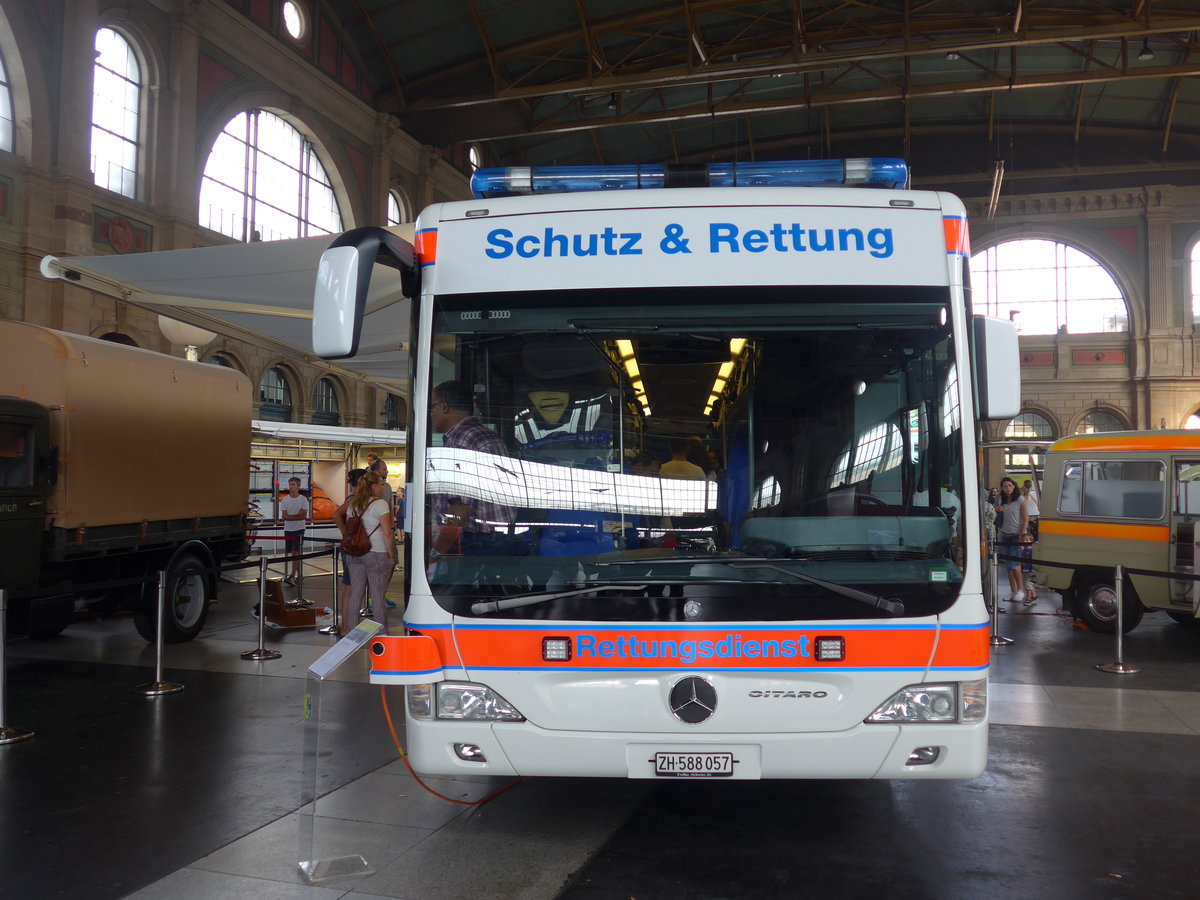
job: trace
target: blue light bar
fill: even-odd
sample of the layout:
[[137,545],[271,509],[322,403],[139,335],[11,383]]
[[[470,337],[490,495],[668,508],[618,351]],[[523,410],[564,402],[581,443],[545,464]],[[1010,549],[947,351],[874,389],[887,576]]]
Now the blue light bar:
[[904,188],[908,181],[907,165],[903,160],[894,158],[857,158],[842,160],[817,160],[770,162],[607,166],[486,168],[476,170],[471,179],[472,193],[479,199],[527,194],[682,187],[721,187],[744,186],[793,187],[838,185]]

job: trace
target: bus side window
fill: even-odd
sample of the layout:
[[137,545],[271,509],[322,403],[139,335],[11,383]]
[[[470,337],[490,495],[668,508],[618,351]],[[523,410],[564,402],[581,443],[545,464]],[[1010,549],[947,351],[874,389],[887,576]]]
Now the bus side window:
[[1082,475],[1082,467],[1080,463],[1072,461],[1064,462],[1058,505],[1059,513],[1078,514],[1080,510]]
[[1157,461],[1108,461],[1087,466],[1087,477],[1083,486],[1083,507],[1085,515],[1103,518],[1126,518],[1159,519],[1163,513],[1162,463]]
[[1200,463],[1192,461],[1176,463],[1175,513],[1193,516],[1200,515]]

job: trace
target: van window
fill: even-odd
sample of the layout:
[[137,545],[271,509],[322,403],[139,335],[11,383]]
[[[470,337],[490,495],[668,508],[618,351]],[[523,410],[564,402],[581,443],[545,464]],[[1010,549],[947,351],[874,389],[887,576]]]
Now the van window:
[[1068,460],[1064,464],[1058,507],[1060,513],[1102,518],[1160,519],[1164,510],[1164,464],[1158,460],[1094,461]]
[[1175,512],[1179,514],[1193,516],[1200,515],[1200,462],[1192,461],[1176,461]]

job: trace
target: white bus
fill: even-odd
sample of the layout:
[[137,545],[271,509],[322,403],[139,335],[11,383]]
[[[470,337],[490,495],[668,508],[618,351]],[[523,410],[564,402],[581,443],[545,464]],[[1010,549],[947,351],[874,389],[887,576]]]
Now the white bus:
[[383,229],[361,228],[336,239],[322,259],[315,296],[314,347],[325,358],[349,358],[390,342],[368,326],[372,315],[401,298],[367,294],[376,263],[401,269],[410,296],[413,373],[405,634],[372,641],[373,681],[406,685],[408,754],[416,771],[433,774],[766,778],[969,778],[984,770],[987,747],[988,619],[981,589],[977,422],[1019,412],[1016,331],[1008,324],[970,314],[964,206],[950,194],[907,190],[902,160],[683,166],[492,169],[474,173],[474,201],[435,204],[420,215],[413,248]]

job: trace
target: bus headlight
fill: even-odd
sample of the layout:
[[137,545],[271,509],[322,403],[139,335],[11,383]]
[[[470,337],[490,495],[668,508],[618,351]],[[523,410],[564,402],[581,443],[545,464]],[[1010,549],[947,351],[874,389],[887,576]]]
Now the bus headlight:
[[496,692],[484,685],[465,682],[442,682],[431,685],[409,685],[408,690],[409,713],[416,718],[447,720],[491,721],[524,721],[524,716]]
[[962,683],[918,684],[903,688],[878,707],[864,721],[868,723],[949,723],[982,721],[986,717],[987,703],[987,680]]

